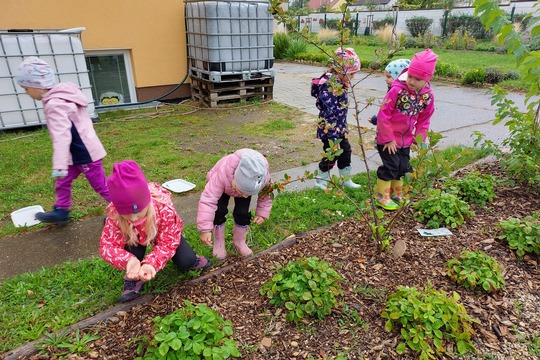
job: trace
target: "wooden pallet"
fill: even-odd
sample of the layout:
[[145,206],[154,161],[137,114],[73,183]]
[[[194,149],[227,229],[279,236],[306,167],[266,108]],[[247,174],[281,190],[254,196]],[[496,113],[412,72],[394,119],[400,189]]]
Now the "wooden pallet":
[[210,107],[215,107],[222,103],[238,102],[241,100],[249,100],[255,98],[262,100],[271,100],[273,97],[273,86],[274,78],[269,76],[258,79],[243,80],[220,83],[213,82],[191,76],[191,87],[192,99]]

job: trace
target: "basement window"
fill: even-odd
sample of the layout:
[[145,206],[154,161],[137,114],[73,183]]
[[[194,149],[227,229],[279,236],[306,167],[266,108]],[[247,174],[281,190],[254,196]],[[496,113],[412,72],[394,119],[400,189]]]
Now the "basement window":
[[118,51],[86,51],[85,56],[87,67],[89,71],[89,77],[92,88],[92,93],[96,106],[102,106],[136,102],[136,95],[133,80],[131,64],[128,51],[116,50]]

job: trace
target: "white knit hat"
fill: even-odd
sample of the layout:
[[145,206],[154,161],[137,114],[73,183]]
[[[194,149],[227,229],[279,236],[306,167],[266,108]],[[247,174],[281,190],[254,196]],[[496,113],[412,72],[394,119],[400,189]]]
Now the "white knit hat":
[[51,89],[56,83],[54,72],[50,65],[44,61],[36,57],[30,57],[26,59],[19,65],[17,73],[15,77],[18,85],[24,87],[28,87],[42,89]]

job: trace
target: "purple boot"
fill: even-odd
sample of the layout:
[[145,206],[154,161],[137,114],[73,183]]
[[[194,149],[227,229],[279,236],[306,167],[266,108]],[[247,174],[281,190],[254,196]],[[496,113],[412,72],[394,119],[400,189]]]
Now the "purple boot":
[[124,288],[120,298],[120,301],[123,303],[133,300],[139,297],[141,292],[142,292],[144,286],[144,282],[142,281],[131,280],[124,278]]

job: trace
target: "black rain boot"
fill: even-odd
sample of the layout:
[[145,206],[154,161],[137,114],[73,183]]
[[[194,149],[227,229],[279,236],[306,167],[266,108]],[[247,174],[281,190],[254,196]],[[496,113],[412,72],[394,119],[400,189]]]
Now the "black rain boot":
[[54,207],[53,211],[47,212],[39,212],[35,214],[36,219],[44,223],[52,223],[62,225],[68,223],[70,219],[69,217],[70,211],[65,209],[57,208],[59,207]]

